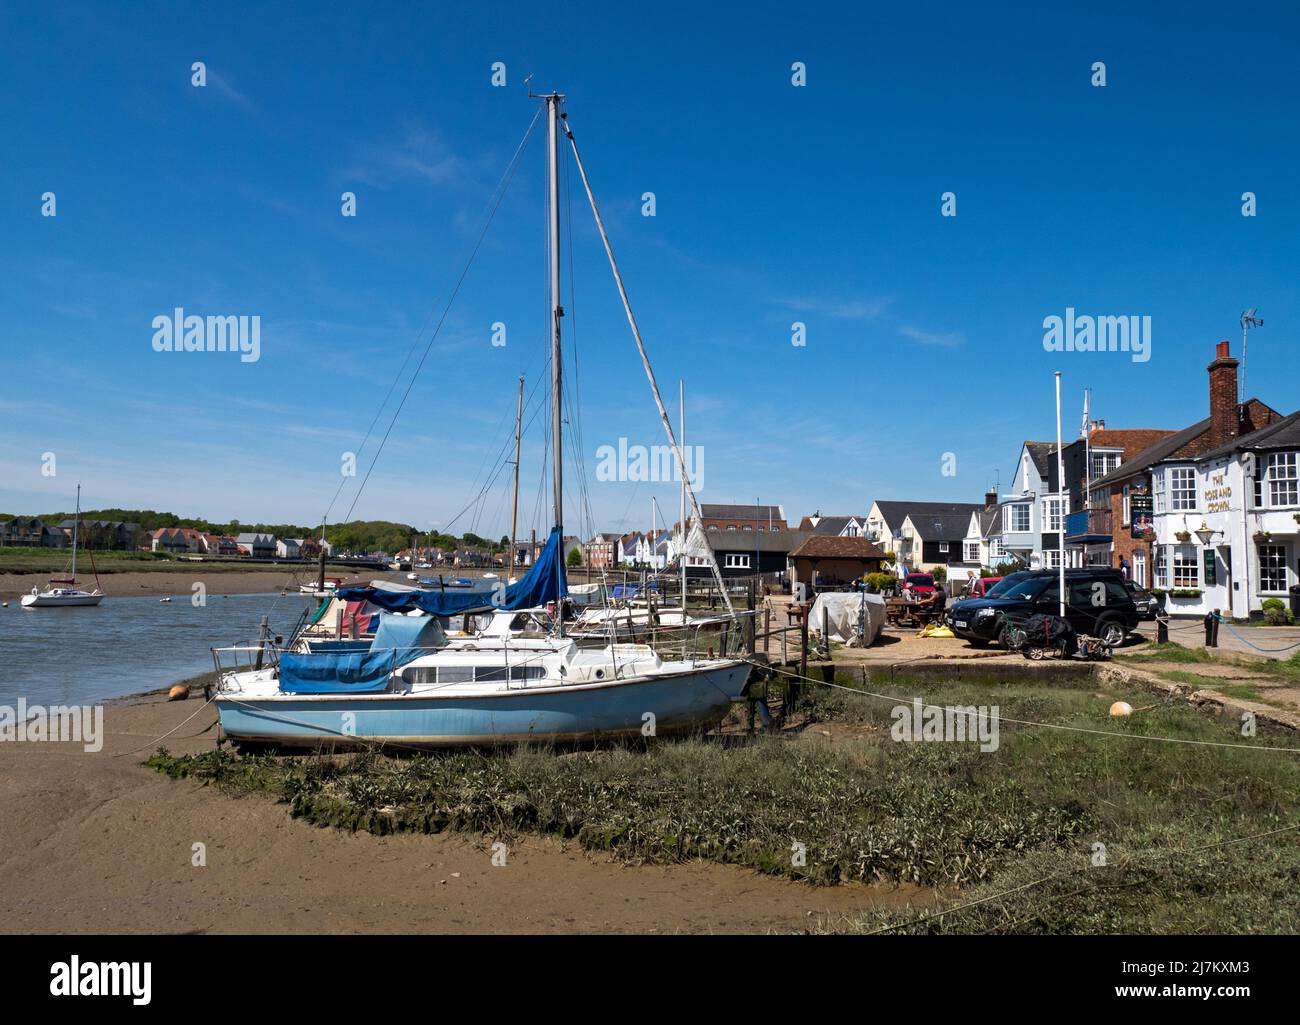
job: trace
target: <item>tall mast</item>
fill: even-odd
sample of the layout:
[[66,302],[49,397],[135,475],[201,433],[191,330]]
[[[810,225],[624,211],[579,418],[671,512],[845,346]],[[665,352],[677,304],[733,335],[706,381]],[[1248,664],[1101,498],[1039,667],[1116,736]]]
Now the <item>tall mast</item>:
[[[681,535],[678,552],[681,583],[681,602],[683,618],[685,624],[686,595],[687,580],[685,547],[687,535],[686,512],[686,473],[680,473],[681,479],[679,518]],[[681,446],[685,447],[684,379],[679,379],[679,434]]]
[[72,561],[71,576],[74,583],[76,578],[76,565],[78,538],[79,518],[79,503],[80,485],[78,482],[76,494],[76,504],[74,518],[74,523],[72,545]]
[[514,466],[514,494],[512,510],[512,522],[510,539],[511,545],[509,566],[512,575],[516,570],[518,497],[520,464],[520,451],[524,378],[521,374],[519,381],[518,406],[516,432],[516,446]]
[[[561,319],[564,313],[561,303],[560,277],[559,190],[558,159],[558,123],[561,94],[551,93],[545,97],[548,115],[549,230],[551,339],[552,404],[553,515],[554,527],[559,533],[559,560],[556,577],[563,578],[563,520],[562,370]],[[557,596],[557,631],[563,636],[563,616]]]

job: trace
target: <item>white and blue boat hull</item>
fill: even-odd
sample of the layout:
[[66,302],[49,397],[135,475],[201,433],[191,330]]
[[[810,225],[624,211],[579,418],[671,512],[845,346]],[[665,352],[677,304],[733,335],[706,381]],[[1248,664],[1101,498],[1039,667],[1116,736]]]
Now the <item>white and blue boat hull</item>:
[[483,746],[534,742],[570,743],[644,736],[646,724],[652,721],[655,737],[715,727],[734,702],[742,699],[751,666],[742,662],[725,662],[717,666],[611,682],[505,690],[488,694],[428,693],[242,697],[237,694],[219,694],[216,699],[223,732],[233,740],[287,746],[343,746],[388,743],[397,746],[432,747]]

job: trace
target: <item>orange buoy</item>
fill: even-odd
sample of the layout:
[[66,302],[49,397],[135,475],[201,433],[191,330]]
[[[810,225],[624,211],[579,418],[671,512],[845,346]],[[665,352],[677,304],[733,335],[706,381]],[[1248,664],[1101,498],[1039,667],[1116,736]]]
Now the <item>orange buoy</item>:
[[171,687],[168,693],[168,701],[185,700],[189,695],[189,691],[187,687],[183,685],[178,684]]
[[1122,701],[1117,701],[1111,705],[1109,712],[1112,717],[1122,717],[1132,715],[1133,709],[1129,703]]

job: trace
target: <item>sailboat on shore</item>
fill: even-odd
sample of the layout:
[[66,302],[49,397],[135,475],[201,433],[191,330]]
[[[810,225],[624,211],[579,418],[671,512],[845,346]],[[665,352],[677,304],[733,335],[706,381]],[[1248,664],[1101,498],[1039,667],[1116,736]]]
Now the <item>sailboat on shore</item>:
[[48,582],[49,586],[43,591],[36,587],[28,594],[22,596],[20,605],[24,608],[98,606],[105,596],[101,589],[96,573],[96,588],[91,592],[76,586],[76,571],[80,512],[79,507],[80,484],[77,488],[76,510],[73,524],[71,572],[69,578],[51,578]]
[[[550,633],[505,631],[502,635],[450,641],[444,628],[452,618],[477,613],[563,609],[567,594],[563,539],[563,363],[561,341],[559,134],[569,140],[670,443],[682,468],[686,464],[661,400],[602,222],[558,94],[543,95],[548,122],[548,259],[550,275],[551,456],[554,525],[539,558],[517,582],[486,591],[340,587],[334,597],[380,609],[374,640],[345,649],[271,652],[274,664],[264,665],[265,643],[213,651],[220,670],[223,655],[255,662],[252,668],[222,672],[214,699],[224,734],[239,743],[296,746],[388,744],[421,747],[477,746],[534,741],[565,743],[690,732],[714,727],[745,691],[751,667],[747,661],[684,644],[681,657],[665,661],[649,645],[611,641],[601,647],[584,647],[565,632],[564,614],[550,616]],[[700,511],[692,490],[689,498],[698,519]]]

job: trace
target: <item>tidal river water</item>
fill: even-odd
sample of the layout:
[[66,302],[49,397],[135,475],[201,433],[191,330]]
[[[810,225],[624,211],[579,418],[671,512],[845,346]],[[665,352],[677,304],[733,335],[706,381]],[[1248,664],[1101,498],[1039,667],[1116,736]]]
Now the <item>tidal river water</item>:
[[262,617],[268,614],[272,634],[288,634],[305,608],[315,610],[318,601],[307,595],[255,594],[207,597],[206,605],[195,607],[187,595],[163,603],[156,597],[108,597],[97,607],[21,609],[17,600],[0,609],[0,705],[13,706],[21,696],[30,704],[86,704],[161,687],[214,668],[210,648],[234,645],[257,638]]

